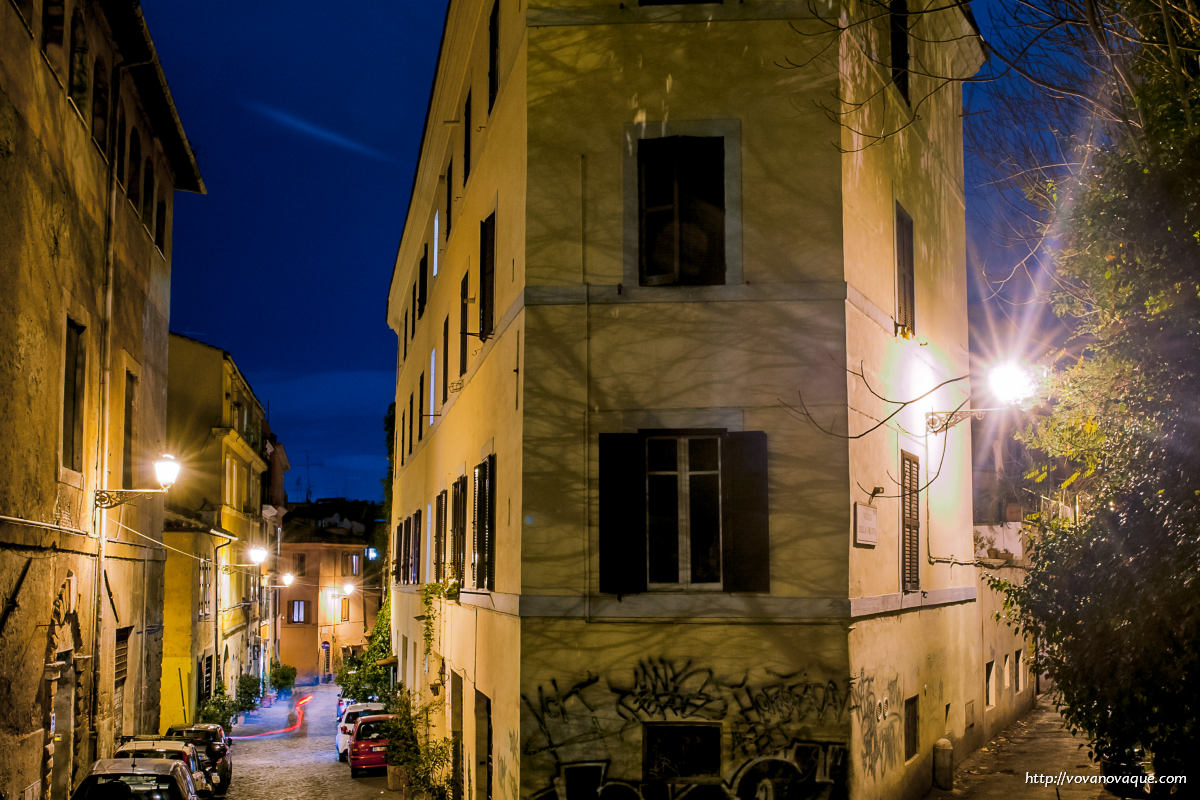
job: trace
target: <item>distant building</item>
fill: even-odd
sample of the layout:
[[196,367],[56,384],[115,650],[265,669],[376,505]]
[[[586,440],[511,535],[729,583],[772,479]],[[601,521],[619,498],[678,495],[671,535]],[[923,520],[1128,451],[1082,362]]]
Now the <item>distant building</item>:
[[303,684],[331,681],[346,655],[363,651],[381,604],[380,560],[372,542],[380,508],[376,503],[335,498],[294,505],[285,518],[279,562],[280,573],[292,575],[291,585],[278,590],[279,606],[277,624],[280,660],[297,668],[297,682]]
[[151,464],[166,450],[166,377],[174,192],[203,192],[204,186],[138,4],[127,0],[16,0],[0,4],[0,280],[4,288],[0,324],[0,574],[0,795],[10,798],[66,798],[97,757],[110,755],[117,736],[158,729],[162,637],[163,503],[159,495],[108,497],[122,504],[102,509],[103,491],[158,488]]
[[[837,4],[824,21],[804,2],[539,2],[450,0],[408,215],[389,290],[388,322],[397,335],[396,435],[391,530],[393,643],[404,682],[445,700],[438,726],[454,739],[454,798],[517,800],[822,797],[915,799],[930,788],[935,742],[946,736],[960,756],[982,741],[983,670],[971,525],[969,428],[928,429],[926,413],[956,409],[969,395],[960,85],[929,76],[973,74],[984,55],[973,21],[957,4],[910,15],[907,3]],[[431,582],[451,596],[423,610]],[[843,98],[838,119],[820,109]]]
[[[278,537],[276,529],[264,522],[262,480],[268,469],[264,409],[228,352],[179,334],[170,334],[168,440],[190,468],[171,492],[165,536],[174,549],[167,554],[166,621],[163,673],[171,683],[170,703],[164,701],[162,727],[194,717],[196,707],[213,693],[220,681],[232,697],[238,676],[247,673],[262,678],[271,641],[264,641],[262,611],[269,607],[263,584]],[[255,551],[264,559],[256,565],[253,558]]]

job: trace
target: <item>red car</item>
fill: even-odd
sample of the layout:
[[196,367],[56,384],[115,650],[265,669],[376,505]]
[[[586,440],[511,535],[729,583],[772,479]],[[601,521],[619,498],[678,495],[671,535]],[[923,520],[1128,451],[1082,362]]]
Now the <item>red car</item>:
[[351,777],[357,777],[362,769],[386,767],[387,723],[396,715],[378,714],[360,717],[355,724],[348,749],[348,759],[350,767]]

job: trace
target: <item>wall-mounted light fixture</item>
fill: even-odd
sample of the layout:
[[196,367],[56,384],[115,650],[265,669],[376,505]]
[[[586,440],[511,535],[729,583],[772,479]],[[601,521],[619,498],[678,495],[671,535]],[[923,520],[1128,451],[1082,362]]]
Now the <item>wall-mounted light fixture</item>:
[[142,499],[157,494],[163,494],[177,481],[181,465],[170,454],[164,454],[159,460],[154,463],[155,476],[160,485],[160,489],[100,489],[95,492],[94,501],[95,506],[99,508],[113,508],[138,499]]

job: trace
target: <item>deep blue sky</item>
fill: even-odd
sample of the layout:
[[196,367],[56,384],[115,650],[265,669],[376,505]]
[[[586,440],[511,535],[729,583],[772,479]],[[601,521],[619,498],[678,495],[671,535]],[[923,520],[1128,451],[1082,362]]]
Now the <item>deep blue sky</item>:
[[395,338],[385,324],[385,305],[395,252],[403,227],[446,1],[338,5],[314,0],[180,3],[175,0],[143,0],[143,10],[209,193],[203,196],[178,193],[175,210],[171,329],[228,350],[269,412],[271,427],[286,448],[292,465],[286,484],[292,501],[302,500],[310,483],[312,495],[380,499],[387,466],[382,420],[394,393]]

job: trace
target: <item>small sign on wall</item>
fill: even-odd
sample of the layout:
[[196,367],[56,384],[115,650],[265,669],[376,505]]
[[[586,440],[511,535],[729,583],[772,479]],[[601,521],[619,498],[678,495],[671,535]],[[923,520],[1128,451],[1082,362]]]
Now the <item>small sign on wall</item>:
[[854,545],[875,546],[878,540],[878,509],[872,506],[855,502],[855,526]]

